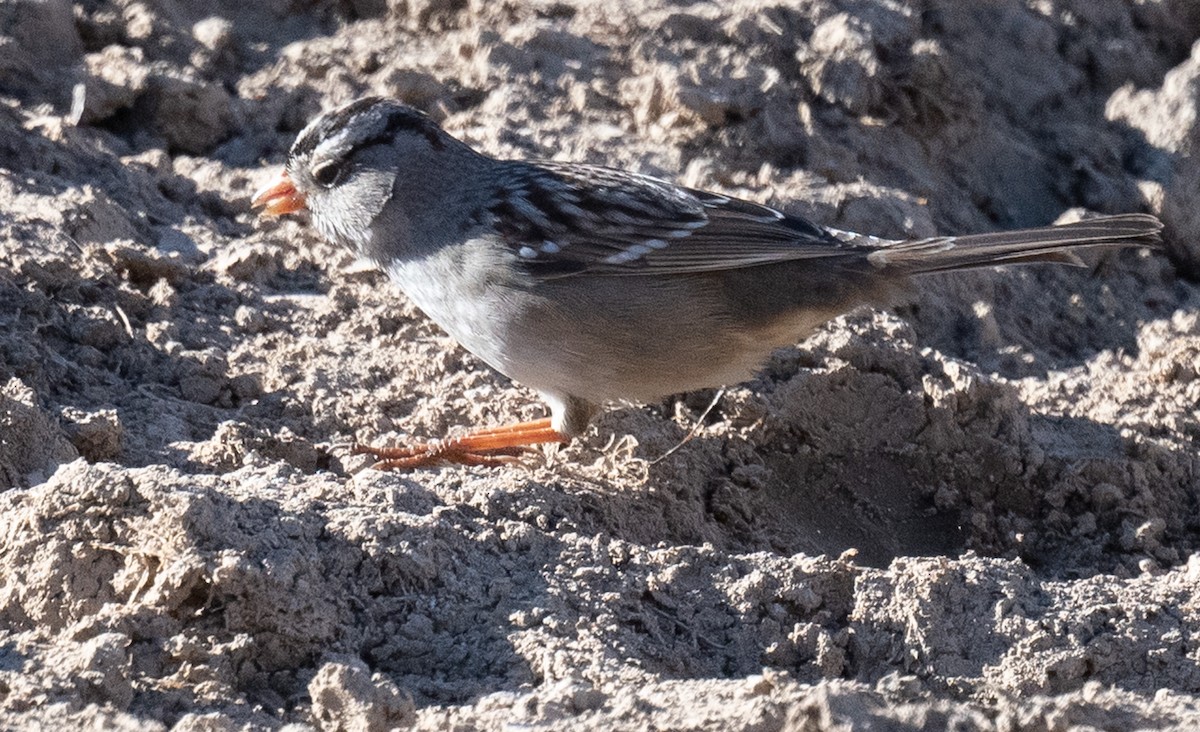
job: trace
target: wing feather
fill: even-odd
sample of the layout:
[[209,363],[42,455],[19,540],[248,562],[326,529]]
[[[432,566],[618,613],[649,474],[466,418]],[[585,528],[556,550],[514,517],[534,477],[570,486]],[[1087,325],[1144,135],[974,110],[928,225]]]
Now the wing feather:
[[506,184],[489,207],[492,223],[531,274],[545,278],[568,276],[582,272],[610,275],[698,273],[755,266],[782,261],[867,254],[875,248],[841,240],[815,224],[762,205],[722,195],[680,187],[658,179],[598,166],[550,162],[530,163],[512,161],[504,179]]

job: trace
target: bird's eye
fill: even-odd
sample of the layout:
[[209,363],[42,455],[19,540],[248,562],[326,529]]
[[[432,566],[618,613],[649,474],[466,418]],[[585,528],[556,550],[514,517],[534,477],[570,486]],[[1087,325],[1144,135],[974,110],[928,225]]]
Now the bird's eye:
[[314,180],[320,185],[327,188],[333,185],[339,179],[342,168],[335,161],[328,161],[319,164],[311,170],[311,174]]

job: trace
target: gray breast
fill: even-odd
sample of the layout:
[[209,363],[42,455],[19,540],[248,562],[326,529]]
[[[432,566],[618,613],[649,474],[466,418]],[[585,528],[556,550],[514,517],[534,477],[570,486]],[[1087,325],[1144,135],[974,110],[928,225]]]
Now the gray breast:
[[505,339],[511,320],[519,314],[526,291],[510,264],[513,256],[507,249],[484,239],[473,239],[460,244],[445,247],[411,258],[396,259],[385,266],[390,278],[424,313],[464,347],[506,375],[515,378]]

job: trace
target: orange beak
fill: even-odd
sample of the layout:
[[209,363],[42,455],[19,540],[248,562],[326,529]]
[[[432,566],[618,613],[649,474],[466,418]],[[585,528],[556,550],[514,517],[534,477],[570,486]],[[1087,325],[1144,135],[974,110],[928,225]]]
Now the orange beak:
[[305,208],[306,203],[305,196],[296,189],[285,170],[277,182],[264,188],[256,193],[251,202],[252,208],[263,208],[260,215],[273,216],[278,216],[294,212]]

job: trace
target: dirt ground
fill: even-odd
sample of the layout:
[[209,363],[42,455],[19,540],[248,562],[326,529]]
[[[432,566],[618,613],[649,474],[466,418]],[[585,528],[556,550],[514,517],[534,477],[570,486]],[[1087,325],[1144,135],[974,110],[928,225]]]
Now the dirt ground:
[[[212,730],[281,728],[473,730],[1108,730],[1200,728],[1200,43],[1200,7],[1189,0],[779,0],[590,2],[487,0],[8,0],[0,11],[0,729]],[[428,322],[379,274],[317,238],[303,216],[260,222],[249,209],[249,195],[275,173],[298,130],[320,110],[368,93],[392,95],[428,111],[454,134],[495,155],[602,162],[764,202],[836,227],[892,237],[1041,225],[1097,212],[1152,211],[1166,222],[1164,249],[1091,254],[1086,268],[1039,266],[931,278],[891,312],[853,312],[773,358],[754,382],[644,405],[613,405],[583,439],[519,466],[377,473],[346,447],[544,415],[537,396],[492,372]]]

